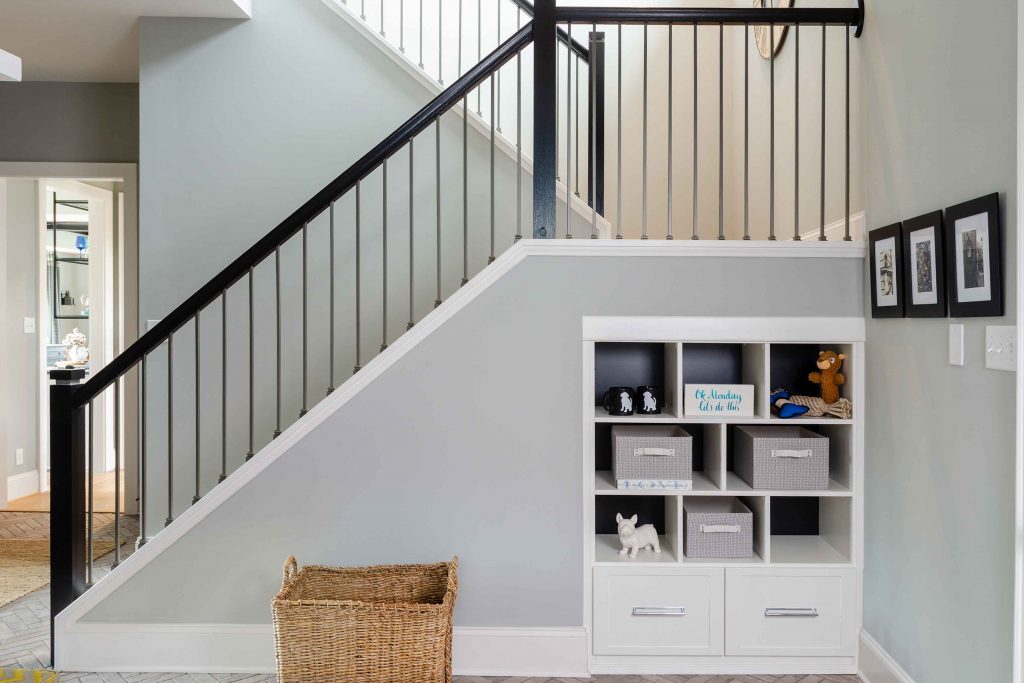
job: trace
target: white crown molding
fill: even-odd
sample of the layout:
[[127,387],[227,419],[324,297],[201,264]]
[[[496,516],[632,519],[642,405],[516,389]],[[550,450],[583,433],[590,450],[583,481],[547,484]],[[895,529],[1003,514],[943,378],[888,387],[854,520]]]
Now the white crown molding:
[[870,635],[862,629],[860,636],[858,676],[866,683],[916,683],[913,679],[891,655]]
[[[240,673],[272,673],[276,671],[273,625],[269,624],[130,624],[78,623],[64,633],[58,652],[57,669],[97,672]],[[471,676],[588,677],[588,638],[584,628],[515,628],[455,627],[453,638],[453,670],[456,675]]]

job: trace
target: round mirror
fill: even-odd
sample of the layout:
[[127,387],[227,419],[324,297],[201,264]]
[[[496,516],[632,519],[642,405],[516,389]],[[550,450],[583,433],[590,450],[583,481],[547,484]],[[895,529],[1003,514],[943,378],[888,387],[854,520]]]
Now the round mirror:
[[[788,26],[775,26],[773,31],[769,26],[762,25],[753,27],[754,41],[760,54],[764,59],[769,60],[780,52],[788,31]],[[794,0],[754,0],[754,8],[791,8],[794,4]]]

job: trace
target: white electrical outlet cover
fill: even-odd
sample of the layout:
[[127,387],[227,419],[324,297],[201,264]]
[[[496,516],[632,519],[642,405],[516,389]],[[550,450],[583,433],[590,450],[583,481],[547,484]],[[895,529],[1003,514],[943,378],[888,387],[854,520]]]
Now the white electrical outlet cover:
[[991,369],[1009,371],[1015,371],[1017,365],[1016,330],[1014,326],[986,326],[985,355],[985,367]]
[[24,334],[34,334],[36,331],[36,319],[33,317],[24,317]]
[[15,453],[16,465],[20,466],[24,464],[24,448],[18,448]]
[[964,325],[954,323],[949,325],[949,364],[955,366],[964,366]]

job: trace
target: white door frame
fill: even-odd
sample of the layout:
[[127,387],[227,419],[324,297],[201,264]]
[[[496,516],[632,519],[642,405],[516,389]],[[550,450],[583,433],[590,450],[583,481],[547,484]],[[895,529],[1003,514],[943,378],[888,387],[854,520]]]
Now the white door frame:
[[[133,163],[23,162],[0,162],[0,177],[19,178],[117,181],[123,183],[123,220],[117,220],[118,260],[112,272],[116,273],[116,305],[120,325],[114,328],[113,353],[119,353],[139,337],[138,294],[138,166]],[[122,389],[124,411],[122,425],[125,514],[137,514],[138,479],[138,402],[133,398],[138,396],[138,374],[133,372],[125,376]],[[40,418],[39,433],[40,463],[47,459],[49,438],[48,425]],[[45,415],[48,404],[48,391],[40,392],[40,416]],[[45,357],[40,357],[38,363],[44,380]],[[47,486],[45,469],[41,474],[41,487]],[[41,319],[41,313],[37,311],[37,319]]]
[[1015,530],[1014,543],[1015,549],[1013,635],[1013,680],[1017,683],[1024,683],[1024,351],[1024,275],[1020,272],[1024,264],[1024,179],[1024,0],[1017,1],[1017,119],[1016,134],[1017,149],[1016,182],[1016,213],[1014,225],[1007,227],[1016,231],[1016,284],[1016,339],[1017,357],[1016,380],[1016,443]]

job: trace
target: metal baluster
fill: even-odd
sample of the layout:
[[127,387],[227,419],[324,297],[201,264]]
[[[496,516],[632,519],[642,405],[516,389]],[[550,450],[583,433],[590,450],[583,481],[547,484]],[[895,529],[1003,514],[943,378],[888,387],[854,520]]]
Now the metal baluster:
[[622,99],[622,55],[623,51],[622,32],[622,25],[618,24],[617,67],[617,180],[616,239],[622,239],[622,205],[623,201],[622,186],[622,120],[623,116]]
[[173,428],[174,424],[173,417],[173,332],[168,338],[168,357],[167,368],[168,384],[167,437],[167,516],[165,520],[165,528],[173,521],[173,477],[174,471],[173,464]]
[[800,180],[799,169],[800,151],[799,103],[800,63],[800,25],[796,23],[794,27],[795,41],[795,70],[794,93],[794,139],[795,143],[794,160],[794,241],[801,241],[799,225],[799,186]]
[[495,74],[492,73],[490,79],[491,86],[490,89],[490,108],[491,112],[490,131],[490,251],[487,263],[493,263],[495,258],[495,111],[496,107],[495,92]]
[[720,23],[719,28],[719,132],[719,232],[718,240],[725,240],[724,229],[724,25]]
[[200,476],[201,412],[201,370],[200,315],[198,311],[195,317],[194,333],[195,349],[195,435],[195,473],[193,505],[200,499]]
[[844,216],[844,241],[851,241],[850,224],[850,25],[846,23],[845,28],[845,193]]
[[228,431],[227,414],[227,369],[228,365],[227,344],[227,289],[221,295],[222,305],[222,398],[221,404],[222,422],[222,465],[221,472],[218,478],[218,483],[223,482],[227,475],[227,435]]
[[673,108],[673,43],[674,25],[668,24],[668,80],[667,97],[668,101],[667,132],[667,229],[666,240],[673,240]]
[[460,286],[465,285],[468,281],[468,119],[469,115],[468,98],[468,93],[464,96],[463,103],[463,221],[463,275]]
[[87,584],[91,585],[93,578],[93,552],[94,530],[94,450],[93,446],[94,430],[94,406],[91,399],[88,403],[88,424],[87,455],[88,478],[87,497],[87,526],[86,565],[87,571],[86,578]]
[[[560,169],[558,163],[558,145],[560,126],[560,111],[561,113],[560,93],[561,73],[559,68],[560,62],[560,54],[558,48],[558,42],[556,38],[555,49],[555,72],[556,76],[555,101],[555,131],[554,138],[555,142],[556,170],[556,183],[560,181]],[[557,237],[557,219],[555,222],[555,233],[554,237]],[[568,113],[567,115],[567,124],[568,122]],[[567,55],[569,53],[567,48]]]
[[[121,458],[122,450],[120,441],[121,427],[120,409],[121,405],[121,377],[117,377],[113,383],[114,389],[114,469],[114,559],[111,568],[115,568],[120,564],[121,558],[120,546],[121,542],[120,534],[121,528]],[[92,474],[90,470],[90,488],[92,485]]]
[[355,364],[353,370],[353,375],[361,369],[361,260],[360,249],[361,227],[361,182],[357,180],[355,195],[355,341]]
[[329,208],[329,384],[326,394],[330,395],[334,390],[335,366],[335,202],[331,201]]
[[[588,188],[588,199],[591,206],[591,220],[592,226],[591,239],[597,239],[597,166],[596,162],[597,156],[597,89],[596,72],[591,65],[588,65],[591,98],[588,106],[590,114],[590,138],[591,142],[590,157],[588,164],[591,176],[590,190]],[[590,45],[591,54],[597,54],[597,26],[595,22],[592,26]]]
[[387,328],[388,314],[387,305],[388,273],[387,224],[387,167],[388,161],[386,158],[383,163],[382,188],[382,343],[379,350],[382,352],[387,348]]
[[281,406],[282,376],[281,361],[282,357],[281,340],[281,306],[280,285],[281,281],[280,268],[280,245],[275,250],[275,286],[276,346],[275,350],[276,356],[276,425],[272,437],[276,439],[281,433]]
[[148,499],[146,492],[146,485],[147,481],[146,474],[147,453],[146,434],[147,417],[146,406],[146,369],[148,354],[144,354],[141,361],[140,384],[140,433],[139,450],[140,454],[139,463],[139,527],[140,533],[137,545],[139,548],[146,543],[146,524],[148,517],[146,510]]
[[254,321],[255,302],[254,295],[254,274],[251,267],[248,272],[249,336],[249,446],[246,456],[246,461],[250,460],[254,455],[255,408],[254,403],[255,348]]
[[695,240],[699,239],[698,232],[698,143],[698,33],[697,24],[693,23],[693,30],[693,176],[692,181],[693,185],[692,194],[692,235],[691,239]]
[[418,65],[420,69],[424,69],[423,54],[423,35],[424,17],[423,0],[420,0],[419,5],[419,20],[418,24],[419,30],[419,37],[418,41],[419,45],[419,58]]
[[304,223],[301,232],[302,266],[302,360],[301,405],[299,413],[300,418],[307,414],[308,390],[308,271],[307,264],[308,254],[307,243],[308,223]]
[[[459,0],[458,7],[458,29],[457,33],[458,37],[457,58],[456,78],[462,75],[462,59],[463,45],[462,45],[464,37],[463,30],[463,0]],[[468,109],[464,108],[464,114],[468,116]],[[439,2],[443,2],[443,0],[439,0]]]
[[769,24],[770,74],[770,169],[769,173],[770,181],[770,193],[769,240],[775,241],[775,131],[775,57],[774,24]]
[[[522,86],[521,49],[516,56],[516,101],[517,105],[516,112],[516,137],[517,155],[516,159],[517,181],[516,233],[515,238],[516,243],[522,239],[522,108],[521,104],[522,96]],[[517,7],[517,29],[521,21],[521,9]]]
[[[496,100],[499,108],[497,112],[497,129],[499,133],[502,130],[501,123],[501,113],[500,109],[501,95],[501,73],[500,67],[496,74],[496,81],[497,95]],[[497,31],[496,46],[502,45],[501,28],[501,14],[502,0],[496,0],[497,26]],[[492,95],[492,108],[493,110],[495,98]]]
[[825,186],[826,139],[826,26],[823,22],[822,27],[822,63],[821,76],[821,149],[820,154],[821,158],[820,173],[820,224],[819,241],[826,241],[825,228]]
[[410,139],[409,144],[409,288],[409,318],[407,322],[407,330],[412,329],[414,321],[414,243],[414,139]]
[[400,27],[399,25],[400,33],[400,44],[399,46],[400,52],[405,53],[404,38],[404,0],[400,0],[400,15],[399,19]]
[[[567,102],[566,109],[567,113],[566,132],[566,232],[565,239],[572,239],[571,210],[571,204],[570,189],[572,177],[572,54],[570,45],[567,49],[566,71],[567,77]],[[567,24],[567,32],[571,41],[572,22]]]
[[365,0],[361,0],[361,8],[360,13],[361,19],[365,20],[367,19],[365,11]]
[[385,0],[381,0],[380,5],[380,34],[383,38],[385,36],[384,21],[384,10]]
[[743,240],[750,240],[749,225],[749,42],[749,25],[745,24],[744,29],[744,231]]
[[[443,85],[443,3],[444,4],[443,0],[438,0],[438,81],[439,85]],[[461,33],[459,37],[461,41]]]
[[[476,63],[480,62],[482,58],[482,0],[478,0],[477,16],[478,20],[478,25],[477,58]],[[477,92],[477,115],[482,116],[481,96],[482,96],[481,88],[478,85]]]
[[580,82],[579,71],[579,67],[580,59],[570,51],[571,60],[575,65],[575,77],[576,87],[573,94],[575,101],[575,114],[574,118],[575,136],[575,188],[574,190],[576,197],[580,197],[579,184],[580,172],[579,168],[580,156],[579,132],[580,124],[579,86]]
[[648,240],[648,171],[647,167],[648,163],[648,26],[646,22],[643,27],[643,65],[642,88],[642,231],[641,240]]
[[441,259],[442,247],[441,186],[442,182],[441,169],[441,117],[435,121],[435,137],[436,147],[435,151],[436,167],[436,295],[434,309],[442,304],[442,264]]

